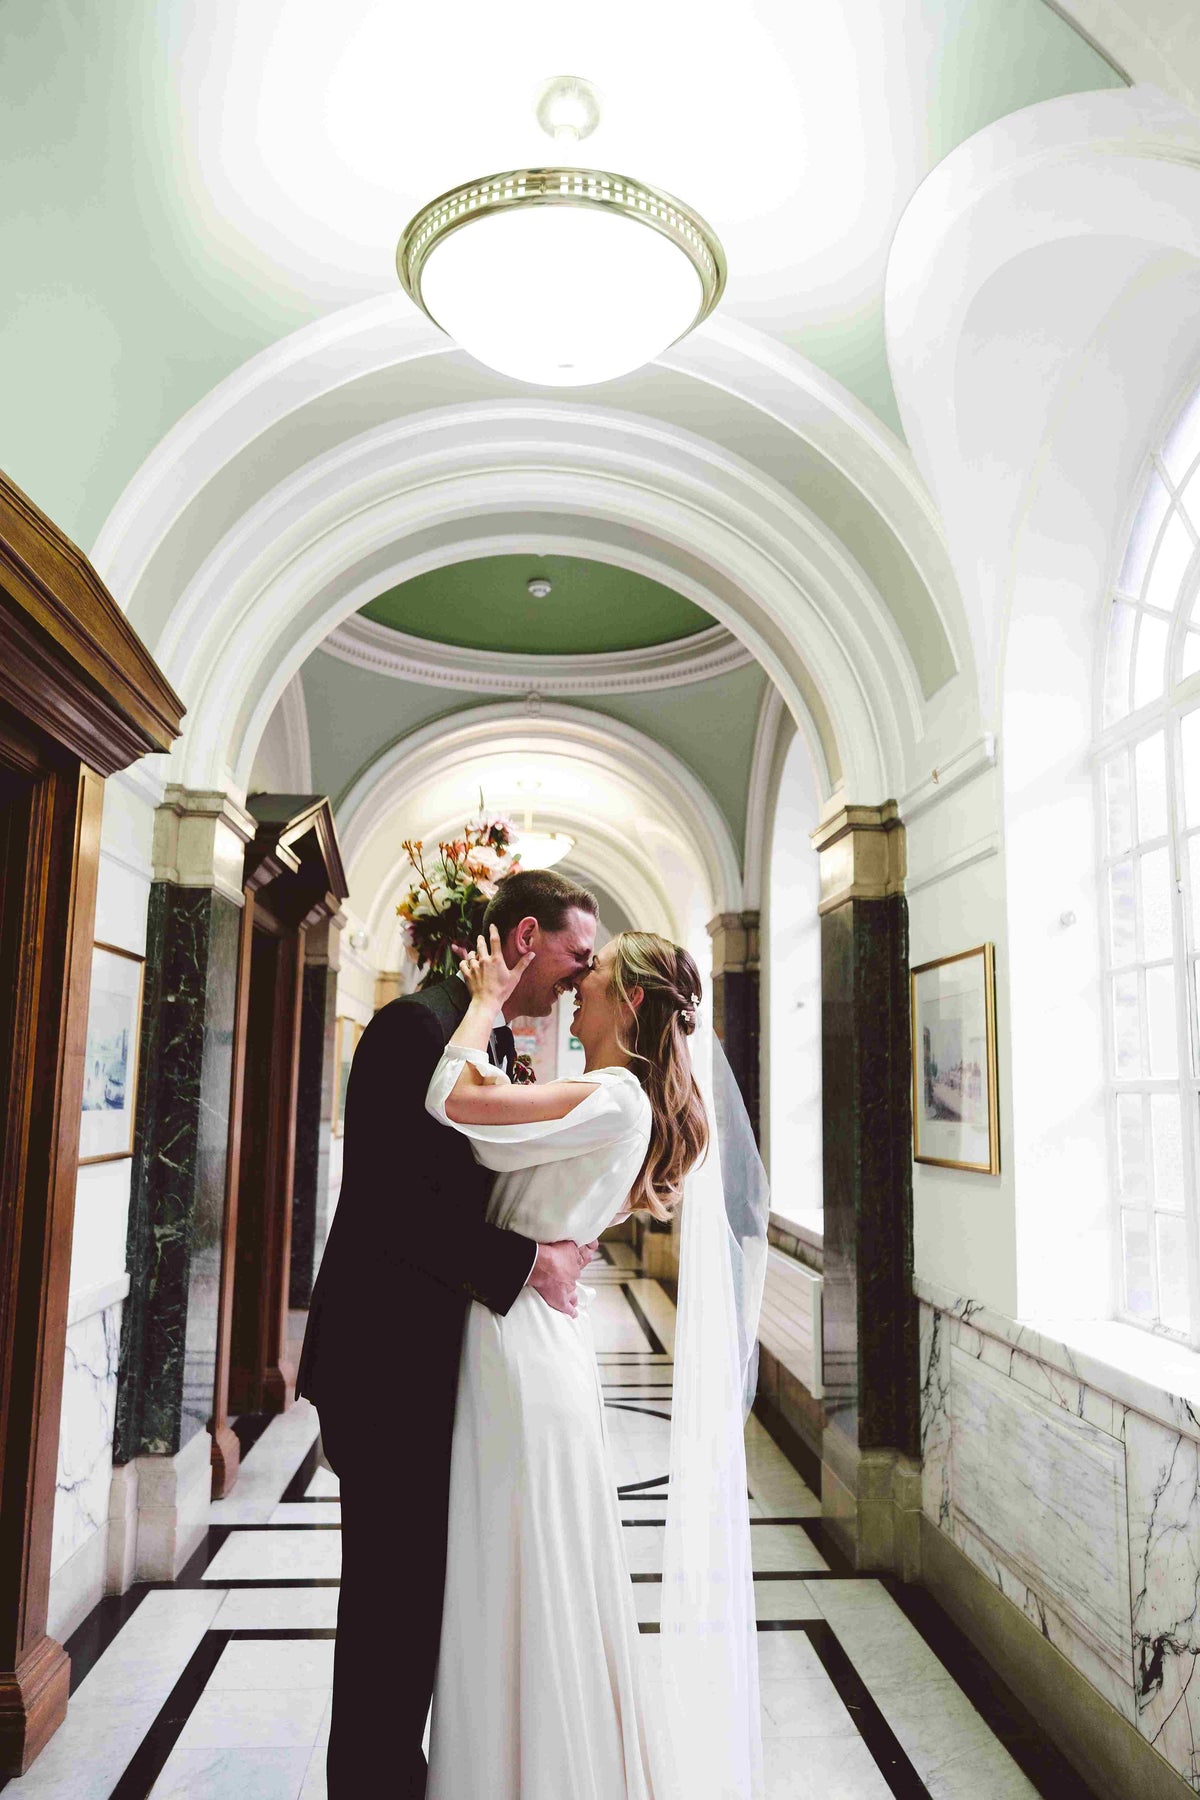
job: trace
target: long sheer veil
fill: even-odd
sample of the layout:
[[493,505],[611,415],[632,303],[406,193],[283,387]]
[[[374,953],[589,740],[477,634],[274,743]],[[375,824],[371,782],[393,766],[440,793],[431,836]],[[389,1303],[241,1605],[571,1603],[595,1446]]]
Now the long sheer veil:
[[710,1149],[686,1180],[682,1208],[671,1444],[660,1634],[663,1704],[661,1745],[667,1766],[656,1774],[656,1800],[758,1800],[763,1792],[755,1606],[743,1432],[757,1377],[757,1329],[766,1259],[769,1189],[746,1110],[720,1042],[704,1018],[691,1041],[693,1065],[710,1121]]

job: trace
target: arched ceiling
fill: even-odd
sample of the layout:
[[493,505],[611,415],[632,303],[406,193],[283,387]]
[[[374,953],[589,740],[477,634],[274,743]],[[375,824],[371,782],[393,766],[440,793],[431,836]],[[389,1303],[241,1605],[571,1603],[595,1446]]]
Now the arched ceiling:
[[[363,299],[395,293],[394,241],[414,206],[451,180],[545,153],[531,126],[530,96],[549,71],[578,67],[601,86],[606,118],[590,147],[599,161],[684,193],[712,219],[728,250],[732,276],[721,313],[813,361],[893,427],[898,424],[882,334],[882,281],[890,237],[909,197],[948,149],[993,119],[1043,98],[1116,84],[1111,66],[1043,0],[853,0],[813,10],[785,0],[748,0],[732,18],[716,0],[655,8],[614,0],[602,15],[555,0],[532,0],[511,32],[478,0],[444,11],[349,0],[315,20],[309,0],[277,0],[200,10],[165,0],[117,0],[95,7],[8,0],[0,78],[0,263],[6,278],[0,325],[0,464],[85,548],[151,448],[224,377],[292,331]],[[596,389],[603,403],[637,407],[637,377],[620,396]],[[342,432],[353,432],[358,396],[345,393]],[[437,402],[455,370],[439,358]]]
[[[368,619],[422,640],[477,650],[545,655],[585,655],[645,648],[685,639],[714,626],[710,615],[664,585],[636,572],[593,560],[534,552],[524,555],[484,556],[439,567],[389,589],[360,609]],[[551,581],[551,592],[542,598],[528,593],[528,580],[539,576]]]

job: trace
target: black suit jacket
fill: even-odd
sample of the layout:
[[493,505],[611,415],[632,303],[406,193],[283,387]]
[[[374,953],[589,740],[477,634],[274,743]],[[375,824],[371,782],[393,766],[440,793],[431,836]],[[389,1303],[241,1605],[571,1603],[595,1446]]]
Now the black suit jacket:
[[403,1399],[403,1416],[452,1408],[467,1298],[478,1299],[500,1314],[506,1313],[527,1280],[537,1248],[531,1240],[487,1223],[484,1214],[492,1176],[475,1162],[467,1138],[441,1125],[424,1108],[431,1075],[470,1001],[464,984],[456,979],[391,1002],[376,1013],[357,1045],[345,1100],[343,1183],[312,1295],[296,1390],[316,1403],[324,1421],[378,1418],[388,1392]]

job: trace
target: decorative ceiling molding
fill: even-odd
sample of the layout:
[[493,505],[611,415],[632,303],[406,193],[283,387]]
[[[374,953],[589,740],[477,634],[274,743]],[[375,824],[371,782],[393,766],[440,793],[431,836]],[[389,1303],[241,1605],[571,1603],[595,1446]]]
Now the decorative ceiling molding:
[[412,636],[357,614],[351,615],[324,640],[321,649],[343,661],[370,671],[430,686],[504,695],[535,693],[584,695],[623,694],[658,690],[710,679],[753,663],[753,656],[731,632],[719,625],[663,645],[630,650],[573,655],[527,655],[452,646]]

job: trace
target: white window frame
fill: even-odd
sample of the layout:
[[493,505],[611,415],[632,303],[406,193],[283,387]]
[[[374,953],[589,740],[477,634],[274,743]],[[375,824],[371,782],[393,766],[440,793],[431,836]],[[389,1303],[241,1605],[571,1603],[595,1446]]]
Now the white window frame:
[[[1181,663],[1184,639],[1200,587],[1200,528],[1178,502],[1180,491],[1161,460],[1171,430],[1140,471],[1108,594],[1098,645],[1094,752],[1101,944],[1112,1231],[1112,1312],[1125,1323],[1200,1348],[1200,1028],[1199,1024],[1200,932],[1191,894],[1187,839],[1200,833],[1200,813],[1189,831],[1186,815],[1180,721],[1200,705],[1200,670],[1178,681],[1171,678]],[[1132,1313],[1125,1305],[1123,1212],[1137,1210],[1138,1202],[1121,1199],[1117,1101],[1120,1095],[1178,1094],[1180,1104],[1183,1171],[1183,1216],[1186,1234],[1188,1326],[1178,1330],[1161,1322],[1156,1224],[1159,1211],[1179,1218],[1179,1210],[1155,1206],[1153,1175],[1142,1208],[1149,1222],[1153,1317]],[[1156,472],[1172,500],[1160,524],[1146,572],[1172,518],[1178,511],[1193,540],[1193,552],[1176,594],[1169,627],[1166,657],[1167,678],[1162,695],[1111,724],[1105,724],[1106,677],[1114,607],[1120,601],[1137,607],[1126,690],[1132,698],[1142,619],[1147,611],[1139,597],[1121,592],[1118,581],[1143,499]],[[1146,966],[1165,966],[1167,959],[1144,960],[1141,858],[1164,844],[1168,847],[1176,1024],[1177,1076],[1117,1075],[1113,977],[1137,973],[1144,1068],[1150,1069],[1145,982]],[[1135,756],[1137,745],[1162,731],[1165,747],[1167,835],[1143,841],[1138,836]],[[1109,872],[1128,857],[1133,862],[1136,918],[1135,955],[1129,962],[1114,961]],[[1130,850],[1109,854],[1106,769],[1121,750],[1128,757],[1132,817]],[[1154,1166],[1149,1099],[1142,1101],[1146,1164]],[[1171,428],[1196,391],[1193,384],[1171,418]]]

